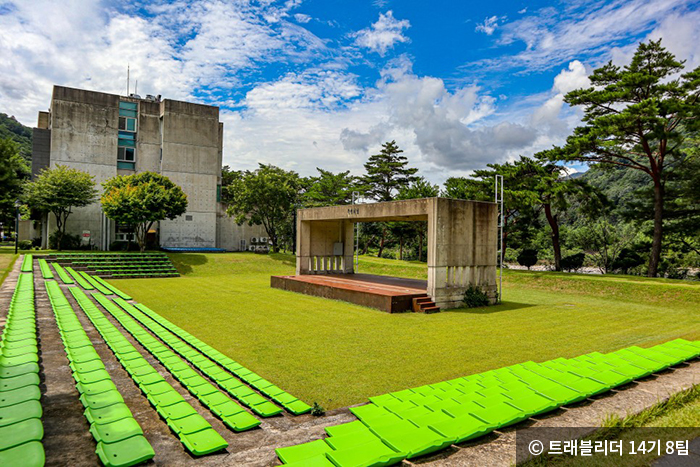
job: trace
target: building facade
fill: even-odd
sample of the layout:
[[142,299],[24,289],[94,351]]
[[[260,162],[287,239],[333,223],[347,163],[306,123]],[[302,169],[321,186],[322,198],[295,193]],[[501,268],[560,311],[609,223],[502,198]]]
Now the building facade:
[[[100,191],[104,182],[117,175],[126,175],[147,171],[160,173],[181,187],[188,197],[188,211],[177,219],[160,221],[150,233],[161,247],[218,248],[234,251],[265,235],[261,227],[237,226],[225,213],[225,208],[220,202],[223,130],[218,107],[148,96],[144,99],[133,94],[129,97],[59,86],[54,86],[49,112],[39,112],[38,125],[34,130],[32,168],[32,175],[36,176],[42,169],[61,164],[93,175]],[[97,199],[92,205],[74,210],[67,222],[67,233],[76,234],[99,249],[107,250],[112,242],[127,239],[130,234],[127,226],[117,225],[103,214]],[[49,233],[55,231],[55,221],[50,216],[41,226],[42,245],[46,246]]]

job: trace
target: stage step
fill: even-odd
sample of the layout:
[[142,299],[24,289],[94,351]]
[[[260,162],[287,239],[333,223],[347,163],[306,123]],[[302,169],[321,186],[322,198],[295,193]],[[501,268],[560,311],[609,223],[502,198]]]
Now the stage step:
[[440,312],[440,310],[427,294],[424,296],[413,298],[413,311],[419,313],[427,313],[427,314]]

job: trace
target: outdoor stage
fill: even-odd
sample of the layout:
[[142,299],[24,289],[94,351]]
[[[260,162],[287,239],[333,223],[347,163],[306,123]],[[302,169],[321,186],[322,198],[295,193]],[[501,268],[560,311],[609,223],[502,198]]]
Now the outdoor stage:
[[[345,301],[360,305],[374,308],[391,313],[411,311],[419,311],[432,312],[439,311],[428,297],[427,292],[427,281],[365,274],[312,274],[308,275],[284,276],[271,276],[271,287],[304,294]],[[414,310],[414,298],[426,305],[420,310]]]

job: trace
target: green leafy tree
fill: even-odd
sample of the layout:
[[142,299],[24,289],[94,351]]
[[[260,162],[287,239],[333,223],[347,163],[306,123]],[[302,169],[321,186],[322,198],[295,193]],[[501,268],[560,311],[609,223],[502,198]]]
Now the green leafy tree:
[[[417,241],[417,254],[418,260],[423,261],[424,242],[427,235],[427,221],[416,221],[414,222],[400,222],[390,223],[390,230],[393,236],[399,239],[399,259],[403,259],[404,245],[405,241]],[[397,196],[398,200],[418,199],[435,197],[439,195],[439,187],[430,183],[423,177],[418,177],[408,186],[401,188]]]
[[571,235],[573,244],[574,242],[581,248],[590,253],[594,263],[604,275],[610,272],[615,268],[613,266],[621,252],[632,245],[636,238],[638,233],[632,224],[618,223],[614,223],[604,216],[590,221],[583,226],[573,231]]
[[103,211],[107,217],[119,223],[127,224],[134,229],[135,236],[141,252],[145,251],[147,233],[155,222],[167,219],[172,220],[186,212],[188,203],[187,196],[179,186],[171,181],[168,177],[152,172],[143,172],[132,175],[112,177],[103,184],[104,190],[101,199]]
[[304,195],[304,200],[305,204],[311,207],[341,205],[346,205],[352,203],[352,192],[358,190],[358,181],[357,177],[350,175],[350,171],[335,173],[318,168],[319,175],[316,177],[311,177],[308,181],[309,188]]
[[43,170],[33,181],[25,184],[24,192],[25,201],[31,208],[41,212],[49,212],[54,214],[57,227],[57,244],[60,251],[66,229],[67,220],[74,208],[87,206],[94,201],[98,193],[95,187],[94,177],[85,172],[62,165],[57,165],[53,168]]
[[609,63],[594,71],[590,78],[592,87],[571,91],[565,97],[565,101],[572,106],[584,106],[584,125],[576,128],[563,147],[549,154],[558,160],[579,161],[606,166],[618,166],[641,171],[649,176],[653,184],[654,201],[653,238],[648,270],[648,276],[656,276],[662,251],[665,187],[670,170],[683,170],[685,165],[682,145],[687,136],[696,134],[700,125],[700,67],[683,74],[684,62],[678,60],[662,46],[661,40],[640,43],[629,65],[621,67]]
[[263,225],[272,244],[273,252],[278,252],[281,240],[292,238],[293,226],[295,210],[300,207],[301,192],[305,183],[296,172],[284,170],[272,165],[259,164],[259,168],[254,171],[246,171],[230,185],[226,187],[227,197],[231,200],[227,212],[240,225],[247,221],[249,225]]
[[9,139],[0,139],[0,185],[3,189],[0,189],[0,222],[6,225],[13,225],[12,220],[15,216],[15,209],[14,202],[20,198],[22,191],[22,184],[30,176],[30,170],[23,158],[21,157],[16,143]]

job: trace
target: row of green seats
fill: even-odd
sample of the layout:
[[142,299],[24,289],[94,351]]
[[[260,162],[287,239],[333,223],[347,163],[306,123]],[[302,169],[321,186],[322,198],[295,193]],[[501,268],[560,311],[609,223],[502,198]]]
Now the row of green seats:
[[127,294],[126,294],[111,284],[107,282],[99,276],[89,276],[96,282],[100,283],[104,287],[108,289],[114,294],[126,300],[130,300],[133,298]]
[[202,341],[171,322],[144,305],[138,303],[134,306],[150,318],[177,336],[185,342],[245,382],[252,387],[279,404],[292,414],[299,415],[310,412],[312,407],[280,388]]
[[135,273],[131,272],[129,273],[112,273],[111,276],[117,278],[117,277],[122,278],[137,278],[141,277],[145,278],[154,277],[170,277],[179,276],[179,273],[175,272],[171,272],[143,273]]
[[[80,307],[98,331],[124,368],[128,372],[158,413],[178,437],[187,450],[195,456],[200,456],[223,450],[229,445],[213,428],[146,360],[123,334],[97,307],[82,290],[74,287],[70,290]],[[132,427],[135,433],[136,427]]]
[[112,295],[113,291],[95,279],[94,277],[83,271],[78,272],[93,288],[97,290],[101,293],[107,295]]
[[207,407],[230,428],[235,431],[245,431],[259,426],[260,422],[237,403],[229,398],[195,371],[170,349],[148,333],[148,332],[110,300],[98,292],[94,292],[92,295],[102,307],[106,310],[149,352],[167,368],[170,372],[187,390]]
[[97,443],[96,452],[101,462],[106,466],[129,466],[138,464],[153,458],[155,454],[153,448],[144,436],[141,428],[121,396],[73,309],[56,281],[46,281],[45,285],[78,391],[81,395],[80,400],[85,408],[84,415],[90,425],[90,431]]
[[386,465],[432,453],[450,445],[466,441],[564,406],[616,388],[696,357],[700,356],[700,343],[678,339],[647,349],[634,346],[607,354],[595,352],[571,359],[560,358],[541,363],[528,362],[448,381],[390,393],[370,398],[370,404],[350,408],[359,421],[327,428],[328,439],[277,449],[278,456],[285,464],[331,466]]
[[94,290],[94,287],[86,280],[76,271],[71,267],[65,267],[65,270],[78,285],[83,288],[87,290]]
[[38,260],[43,279],[54,279],[54,277],[53,273],[52,273],[47,261],[44,259],[40,259]]
[[70,284],[74,284],[75,282],[68,274],[64,269],[64,268],[57,263],[52,263],[54,269],[63,283],[68,285]]
[[21,272],[32,272],[33,270],[33,255],[29,254],[25,254],[23,260],[21,267]]
[[248,407],[257,414],[263,417],[270,417],[280,414],[282,410],[224,370],[205,355],[184,342],[178,337],[136,308],[122,299],[115,298],[114,302],[156,336],[201,372],[205,376],[214,381],[230,395]]
[[34,302],[33,274],[20,274],[11,300],[2,335],[0,339],[0,466],[20,466],[39,467],[45,464],[45,453],[41,442],[44,433],[41,420],[42,410],[40,402],[41,393],[39,387],[38,345],[36,333],[36,316]]

